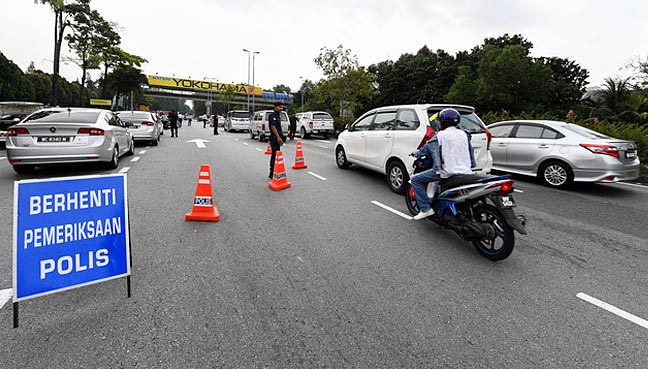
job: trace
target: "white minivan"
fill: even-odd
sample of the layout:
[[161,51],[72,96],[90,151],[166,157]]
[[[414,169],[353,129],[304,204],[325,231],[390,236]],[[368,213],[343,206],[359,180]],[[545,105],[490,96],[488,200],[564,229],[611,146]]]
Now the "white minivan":
[[250,120],[251,114],[247,111],[229,111],[225,117],[224,128],[225,131],[249,131],[250,127]]
[[296,133],[299,133],[301,138],[304,139],[309,138],[313,134],[321,134],[325,139],[334,134],[334,119],[329,113],[321,111],[310,111],[308,112],[298,113],[294,115],[299,119],[296,126]]
[[[263,110],[255,112],[250,123],[250,138],[253,139],[258,138],[259,142],[262,142],[269,138],[270,134],[270,129],[268,121],[269,117],[273,110]],[[288,114],[284,111],[282,111],[280,117],[281,115],[281,125],[284,136],[288,134],[289,122]]]
[[477,167],[472,171],[482,174],[490,173],[493,161],[490,150],[491,135],[481,120],[474,112],[474,108],[469,106],[445,104],[420,104],[382,107],[371,110],[364,114],[339,135],[335,147],[336,162],[339,168],[347,169],[352,163],[387,175],[388,183],[392,191],[403,194],[409,179],[409,172],[414,160],[409,154],[423,146],[435,133],[428,123],[430,117],[446,108],[454,108],[462,115],[458,127],[470,133]]

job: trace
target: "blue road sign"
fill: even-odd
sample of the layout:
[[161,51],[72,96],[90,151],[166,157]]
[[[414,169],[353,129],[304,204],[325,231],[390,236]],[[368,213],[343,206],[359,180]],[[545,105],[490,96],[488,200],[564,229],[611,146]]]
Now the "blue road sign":
[[42,180],[17,181],[14,185],[14,263],[13,268],[14,302],[130,275],[130,264],[127,191],[126,174],[109,175],[72,177]]

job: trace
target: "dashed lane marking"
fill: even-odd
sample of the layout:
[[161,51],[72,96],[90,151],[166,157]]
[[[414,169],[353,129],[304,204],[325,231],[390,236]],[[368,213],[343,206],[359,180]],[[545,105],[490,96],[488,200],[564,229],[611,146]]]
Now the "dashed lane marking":
[[141,157],[137,156],[133,158],[132,157],[131,162],[135,162],[139,161]]
[[240,140],[238,138],[234,138],[234,140],[238,142]]
[[310,171],[307,173],[321,180],[325,181],[328,179],[326,178],[325,178],[314,173]]
[[332,142],[325,140],[317,140],[315,141],[323,143],[327,144],[329,144]]
[[5,157],[0,157],[0,160],[7,158]]
[[383,204],[379,202],[375,201],[371,201],[371,203],[391,212],[402,217],[406,219],[410,220],[414,219],[412,217],[401,212]]
[[321,148],[328,149],[328,146],[321,145],[317,145]]
[[243,143],[243,145],[248,146],[250,145],[247,143]]
[[146,150],[142,150],[138,153],[141,155],[146,153],[148,151]]
[[304,261],[301,257],[297,256],[297,258],[300,262],[304,263]]
[[602,301],[588,295],[584,293],[579,293],[575,296],[580,299],[603,309],[640,326],[644,328],[648,329],[648,321],[645,320],[630,313],[624,311],[612,305],[606,303]]
[[11,299],[13,294],[13,290],[10,288],[8,289],[0,290],[0,310],[4,305],[5,303]]
[[258,148],[256,148],[257,151],[262,152],[264,151]]
[[643,188],[648,188],[648,186],[640,184],[631,183],[623,182],[617,182],[614,184],[619,184],[629,186]]
[[120,173],[127,173],[129,171],[130,167],[126,167],[122,168],[119,172]]

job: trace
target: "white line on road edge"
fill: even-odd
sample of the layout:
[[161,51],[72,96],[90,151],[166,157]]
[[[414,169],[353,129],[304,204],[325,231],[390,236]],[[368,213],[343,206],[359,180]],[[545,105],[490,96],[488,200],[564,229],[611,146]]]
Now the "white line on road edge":
[[141,157],[137,156],[133,158],[132,157],[131,162],[136,162],[140,160],[140,158]]
[[648,329],[648,321],[626,312],[612,305],[606,303],[602,301],[583,293],[577,293],[576,297],[608,311],[620,317],[630,321],[644,328]]
[[617,182],[614,184],[618,184],[630,186],[642,188],[648,188],[648,186],[643,185],[639,184],[630,183],[624,182]]
[[308,173],[313,176],[324,181],[328,180],[327,179],[314,173],[310,171]]
[[11,299],[13,294],[13,290],[11,288],[9,289],[0,290],[0,310],[4,305],[5,303]]
[[258,151],[262,152],[264,151],[258,148],[255,149]]
[[120,173],[124,173],[129,172],[127,171],[131,168],[129,167],[125,167],[123,168],[118,172]]
[[375,201],[371,201],[371,203],[391,212],[402,217],[406,219],[410,220],[414,219],[412,217],[403,213],[399,211],[389,207],[379,202]]
[[148,151],[146,150],[142,150],[138,153],[141,155],[146,153]]
[[320,148],[328,149],[328,146],[318,145]]
[[318,142],[329,144],[331,143],[330,141],[322,140],[315,140]]

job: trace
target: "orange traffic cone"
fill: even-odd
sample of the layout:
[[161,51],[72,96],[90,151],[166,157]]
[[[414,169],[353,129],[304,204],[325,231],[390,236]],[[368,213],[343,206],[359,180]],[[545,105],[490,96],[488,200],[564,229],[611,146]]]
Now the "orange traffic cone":
[[272,149],[270,143],[270,141],[268,141],[267,150],[266,148],[265,154],[267,155],[271,155],[272,153]]
[[272,181],[267,184],[273,191],[279,191],[291,187],[291,183],[288,182],[285,170],[284,163],[283,155],[281,151],[277,151],[276,156],[273,175]]
[[191,221],[195,220],[202,221],[208,221],[217,222],[221,219],[217,208],[215,207],[212,194],[211,178],[209,165],[203,164],[200,168],[199,176],[192,211],[185,215],[186,220]]
[[292,169],[305,169],[308,167],[305,163],[303,154],[302,143],[301,141],[298,141],[296,147],[296,153],[295,162],[293,166],[292,165]]

